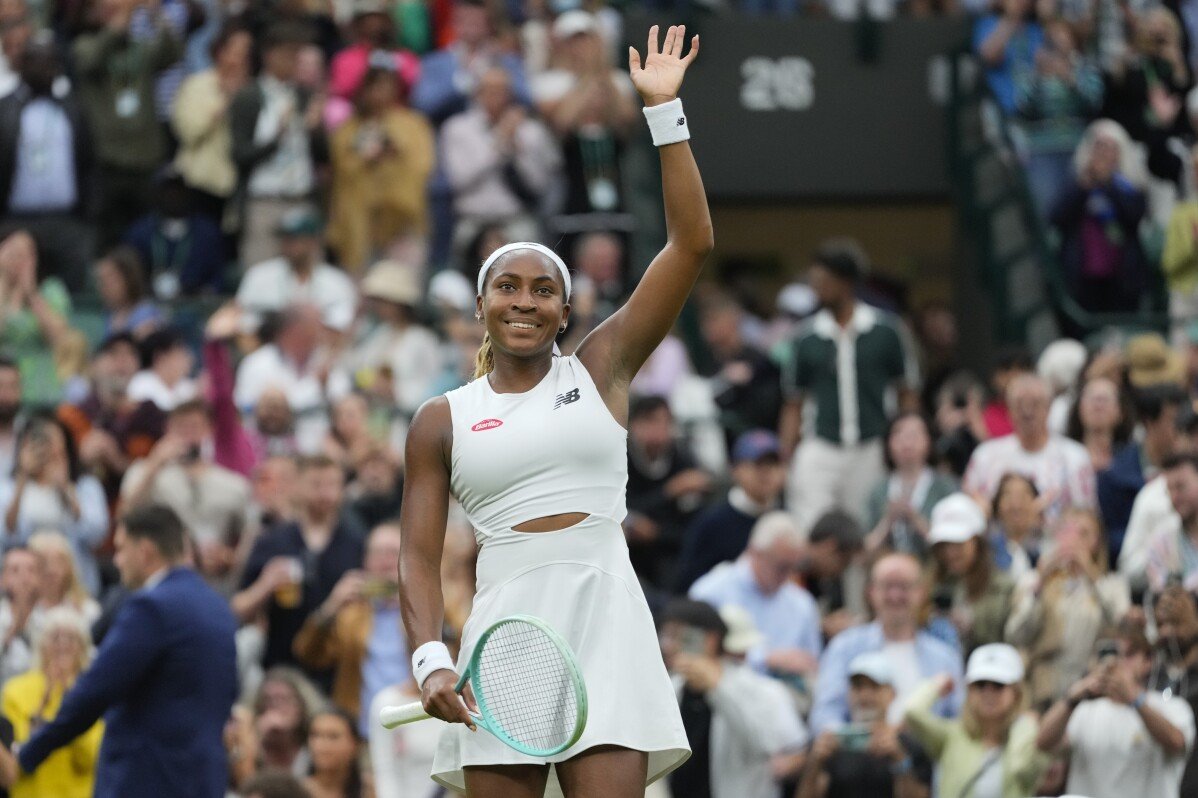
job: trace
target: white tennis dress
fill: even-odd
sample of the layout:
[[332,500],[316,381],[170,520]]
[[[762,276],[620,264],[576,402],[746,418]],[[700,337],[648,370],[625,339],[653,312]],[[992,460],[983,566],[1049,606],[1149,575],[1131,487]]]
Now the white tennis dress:
[[[541,617],[571,645],[585,678],[589,709],[587,724],[579,743],[550,759],[523,756],[481,729],[474,734],[461,724],[448,725],[441,734],[431,776],[447,788],[464,792],[463,766],[562,762],[591,747],[608,744],[649,752],[647,784],[663,776],[691,755],[675,695],[663,662],[651,614],[630,562],[621,522],[626,513],[627,435],[602,400],[588,371],[575,357],[554,357],[547,376],[525,393],[496,394],[486,376],[447,393],[452,419],[451,489],[472,522],[480,549],[477,565],[477,595],[463,633],[458,672],[467,664],[479,635],[494,621],[514,613]],[[560,531],[533,533],[513,531],[512,527],[535,518],[573,512],[590,513],[584,521]],[[551,773],[546,795],[562,795],[555,773]]]

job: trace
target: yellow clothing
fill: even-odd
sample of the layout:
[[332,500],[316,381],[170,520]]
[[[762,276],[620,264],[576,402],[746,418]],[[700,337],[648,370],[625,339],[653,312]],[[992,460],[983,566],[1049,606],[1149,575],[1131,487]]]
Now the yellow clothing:
[[227,115],[228,101],[221,89],[215,68],[189,76],[181,85],[171,108],[171,124],[179,140],[179,149],[174,163],[187,185],[219,197],[229,197],[236,187],[238,174],[232,158],[232,141]]
[[[333,133],[330,144],[333,175],[328,241],[338,252],[343,268],[352,273],[362,273],[372,257],[399,237],[409,234],[423,234],[427,225],[426,186],[434,165],[435,147],[431,126],[421,114],[412,110],[398,107],[387,111],[380,120],[370,121],[354,115]],[[387,141],[383,154],[369,161],[360,151],[376,136]]]
[[1167,279],[1168,286],[1171,291],[1185,293],[1193,291],[1198,287],[1198,238],[1195,234],[1198,230],[1198,201],[1189,201],[1176,205],[1170,217],[1166,234],[1165,246],[1162,258],[1162,267]]
[[[97,721],[91,728],[68,745],[52,753],[34,773],[20,776],[10,791],[11,798],[90,798],[93,792],[95,769],[103,732],[103,721]],[[57,687],[49,696],[44,707],[48,684],[43,672],[32,670],[8,680],[0,694],[0,705],[4,715],[13,725],[15,742],[25,742],[31,737],[31,722],[38,716],[45,720],[54,719],[60,707],[63,691]]]

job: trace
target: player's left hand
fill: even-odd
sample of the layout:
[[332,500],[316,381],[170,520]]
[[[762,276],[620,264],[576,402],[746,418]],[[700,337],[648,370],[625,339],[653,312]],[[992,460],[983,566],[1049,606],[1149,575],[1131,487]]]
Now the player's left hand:
[[653,106],[668,102],[676,98],[686,70],[696,57],[699,49],[699,35],[692,36],[690,51],[684,58],[682,54],[685,44],[685,26],[670,26],[659,49],[659,26],[653,25],[649,32],[646,57],[643,61],[634,46],[629,48],[629,71],[632,82],[646,105]]

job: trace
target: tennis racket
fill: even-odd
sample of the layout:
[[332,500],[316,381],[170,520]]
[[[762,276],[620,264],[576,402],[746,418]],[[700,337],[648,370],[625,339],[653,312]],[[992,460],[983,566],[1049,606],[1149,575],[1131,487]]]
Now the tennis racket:
[[[526,755],[542,757],[554,755],[572,746],[582,735],[587,719],[587,694],[581,672],[567,643],[543,621],[531,616],[518,615],[500,619],[483,633],[466,668],[454,688],[459,694],[469,681],[478,709],[478,714],[471,713],[476,723],[512,748]],[[385,729],[430,718],[419,701],[406,705],[384,707],[379,714]]]

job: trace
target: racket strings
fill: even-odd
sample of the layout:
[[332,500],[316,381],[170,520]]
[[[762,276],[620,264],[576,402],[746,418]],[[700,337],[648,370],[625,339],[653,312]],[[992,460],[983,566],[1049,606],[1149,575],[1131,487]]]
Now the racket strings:
[[495,629],[487,640],[480,657],[478,678],[488,715],[502,731],[514,740],[532,749],[551,750],[567,742],[572,736],[576,727],[579,709],[577,703],[573,676],[563,655],[555,643],[535,625],[512,621]]

